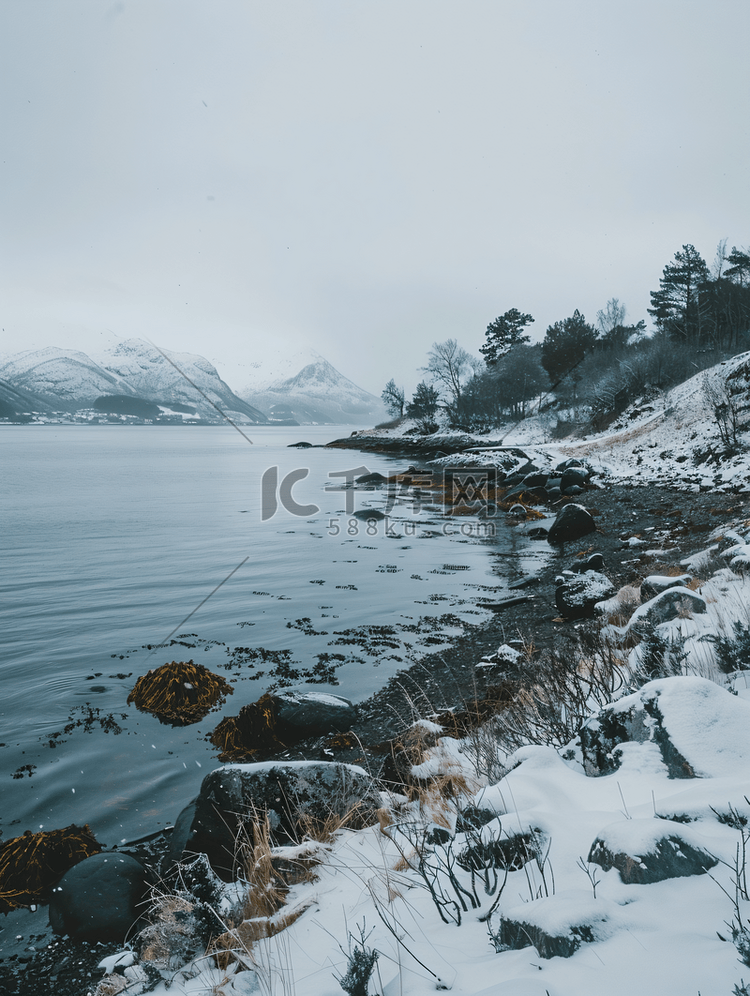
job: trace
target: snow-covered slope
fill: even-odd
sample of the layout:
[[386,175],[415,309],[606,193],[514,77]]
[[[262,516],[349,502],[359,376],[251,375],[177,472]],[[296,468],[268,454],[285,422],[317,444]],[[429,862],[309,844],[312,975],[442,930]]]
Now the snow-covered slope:
[[266,422],[265,415],[237,396],[221,378],[213,365],[201,355],[160,350],[141,340],[133,338],[121,342],[101,354],[99,360],[104,367],[127,382],[138,396],[153,400],[193,404],[200,410],[209,406],[200,391],[227,413],[238,412],[258,422]]
[[179,403],[191,406],[205,417],[219,417],[212,403],[231,417],[233,413],[253,422],[266,422],[265,415],[235,395],[206,359],[195,354],[162,352],[140,339],[128,339],[93,358],[81,352],[53,347],[16,354],[0,364],[0,377],[14,388],[39,396],[53,408],[72,410],[91,406],[98,397],[105,395],[122,395],[136,397],[158,403]]
[[[264,388],[247,388],[241,395],[252,404],[272,413],[287,411],[300,422],[311,423],[327,423],[370,424],[388,418],[381,400],[359,387],[339,372],[326,359],[314,353],[312,359],[303,365],[294,375],[269,381]],[[295,354],[295,362],[301,358],[301,354]]]
[[643,483],[649,481],[678,484],[696,488],[748,487],[750,483],[750,399],[750,353],[742,353],[698,374],[662,395],[630,406],[606,432],[580,440],[565,441],[558,449],[568,455],[586,459],[611,479]]
[[82,402],[90,402],[102,395],[132,395],[136,393],[120,376],[105,369],[83,352],[52,347],[48,347],[40,350],[23,351],[4,361],[0,367],[0,377],[18,389],[25,390],[57,403],[58,407],[79,407]]

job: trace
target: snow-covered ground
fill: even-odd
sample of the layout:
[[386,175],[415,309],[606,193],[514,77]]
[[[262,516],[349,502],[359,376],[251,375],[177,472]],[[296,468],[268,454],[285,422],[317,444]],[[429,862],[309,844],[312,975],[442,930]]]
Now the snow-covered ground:
[[[750,582],[742,572],[750,556],[750,523],[742,521],[708,536],[708,545],[680,566],[699,578],[706,611],[676,618],[658,628],[664,639],[683,638],[688,675],[658,679],[617,702],[614,712],[622,714],[646,697],[658,702],[671,743],[696,777],[671,777],[660,742],[645,719],[643,735],[618,747],[620,768],[608,775],[587,775],[578,742],[561,749],[533,744],[493,759],[500,780],[477,772],[477,743],[443,737],[415,773],[466,783],[466,794],[459,800],[434,799],[425,805],[391,796],[391,827],[339,832],[323,850],[315,880],[292,887],[286,908],[305,910],[297,920],[277,935],[257,942],[224,972],[208,957],[165,974],[168,980],[154,990],[159,996],[206,993],[337,996],[359,938],[378,955],[368,988],[347,991],[392,996],[425,996],[441,989],[468,996],[631,996],[634,992],[664,996],[730,996],[750,975],[732,942],[731,921],[750,918],[743,859],[750,809],[750,671],[727,677],[716,671],[710,635],[727,635],[736,620],[746,627],[750,616]],[[457,810],[468,803],[493,814],[478,834],[488,846],[523,833],[535,842],[536,857],[485,889],[455,858],[478,838],[462,831],[434,846],[426,845],[422,827],[455,826]],[[645,884],[625,883],[616,867],[606,870],[588,859],[595,839],[630,856],[645,869],[657,841],[671,834],[678,862],[689,849],[707,855],[706,870]],[[505,950],[499,940],[501,919],[547,934],[580,947],[570,956],[542,957],[534,945]],[[415,843],[436,873],[436,889],[444,900],[442,916],[418,866]],[[126,969],[130,992],[138,992],[139,965]],[[623,652],[636,667],[638,647]],[[464,904],[449,876],[449,868],[463,891]],[[624,629],[609,628],[614,642]]]
[[[750,953],[743,963],[731,935],[750,921],[744,850],[750,843],[750,670],[728,677],[716,669],[712,638],[731,635],[735,622],[745,631],[750,621],[750,519],[722,524],[692,557],[672,567],[696,577],[701,611],[685,612],[656,628],[663,639],[683,642],[685,675],[657,680],[616,705],[623,714],[640,694],[658,700],[671,741],[694,777],[671,777],[651,716],[642,720],[643,735],[617,747],[619,768],[607,774],[592,776],[577,742],[561,749],[537,744],[488,760],[492,742],[485,740],[479,773],[477,742],[441,738],[418,772],[463,780],[467,788],[460,805],[472,804],[493,814],[479,834],[488,848],[522,833],[535,843],[536,857],[485,887],[455,860],[473,840],[464,831],[429,847],[420,826],[455,825],[458,800],[436,800],[425,806],[390,798],[391,826],[340,832],[325,850],[314,881],[293,886],[286,905],[304,911],[286,930],[258,942],[225,972],[207,957],[168,974],[168,980],[154,990],[160,996],[200,993],[337,996],[359,938],[377,957],[368,987],[346,991],[394,996],[424,996],[442,989],[466,996],[656,996],[741,996],[750,991]],[[581,440],[549,441],[549,425],[537,418],[492,435],[491,442],[532,449],[539,460],[584,457],[604,480],[660,483],[691,489],[746,489],[750,478],[750,459],[744,449],[749,434],[740,429],[736,455],[727,458],[705,384],[724,386],[732,374],[738,406],[746,389],[747,353],[696,377],[654,401],[633,405],[607,432]],[[596,839],[631,856],[631,867],[648,869],[648,851],[671,834],[677,861],[694,852],[706,855],[705,865],[692,873],[644,884],[626,883],[615,866],[607,870],[588,860]],[[530,941],[543,932],[578,947],[570,957],[543,957],[538,944],[508,950],[499,937],[501,920],[520,925]],[[607,627],[603,633],[636,669],[640,658],[636,619],[631,625]],[[137,993],[138,965],[125,970]],[[415,844],[428,863],[421,874]],[[382,434],[402,434],[410,425],[404,424]],[[474,446],[488,446],[488,437],[476,436]],[[495,459],[488,449],[481,460]]]

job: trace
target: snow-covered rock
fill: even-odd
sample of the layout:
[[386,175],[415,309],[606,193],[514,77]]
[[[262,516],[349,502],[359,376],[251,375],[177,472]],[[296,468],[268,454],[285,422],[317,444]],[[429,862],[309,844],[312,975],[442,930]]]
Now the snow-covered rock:
[[703,873],[718,863],[718,858],[707,849],[705,837],[690,827],[674,821],[654,818],[622,820],[609,825],[599,832],[590,849],[587,860],[602,867],[605,871],[616,868],[624,884],[644,884]]
[[518,950],[533,945],[540,957],[548,959],[556,956],[570,958],[583,943],[601,941],[609,937],[625,919],[619,905],[600,898],[596,899],[582,890],[571,890],[561,894],[544,897],[503,911],[493,938],[496,951]]
[[733,773],[750,761],[750,701],[734,696],[711,681],[696,676],[684,676],[651,681],[635,693],[625,697],[606,707],[585,723],[577,739],[586,772],[591,775],[605,775],[617,770],[623,760],[620,745],[630,743],[652,743],[657,746],[671,777],[682,778],[718,776]]
[[614,594],[614,585],[604,574],[591,570],[574,577],[557,586],[555,593],[555,599],[557,607],[561,614],[569,619],[577,619],[590,617],[594,615],[596,604]]

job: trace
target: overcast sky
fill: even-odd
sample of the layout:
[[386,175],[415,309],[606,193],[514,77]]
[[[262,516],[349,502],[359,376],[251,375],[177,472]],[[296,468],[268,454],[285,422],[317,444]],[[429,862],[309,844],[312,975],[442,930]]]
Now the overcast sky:
[[663,267],[683,243],[693,242],[710,264],[718,241],[750,245],[750,76],[747,60],[749,0],[110,0],[2,0],[0,7],[0,247],[0,302],[4,352],[47,344],[92,350],[118,337],[147,336],[166,348],[203,353],[235,388],[243,387],[243,366],[275,342],[284,347],[311,345],[354,381],[377,394],[390,376],[413,390],[431,343],[452,337],[476,354],[489,321],[513,306],[535,316],[535,334],[579,308],[591,320],[613,295],[626,304],[631,321],[643,318]]

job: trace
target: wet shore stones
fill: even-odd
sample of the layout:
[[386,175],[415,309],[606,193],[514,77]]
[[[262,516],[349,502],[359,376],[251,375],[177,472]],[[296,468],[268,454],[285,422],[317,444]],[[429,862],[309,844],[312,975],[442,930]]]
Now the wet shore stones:
[[312,691],[301,689],[290,689],[273,693],[273,697],[276,703],[276,721],[285,727],[299,731],[300,738],[309,736],[334,732],[344,732],[350,730],[357,717],[357,709],[351,701],[343,697],[326,692]]

